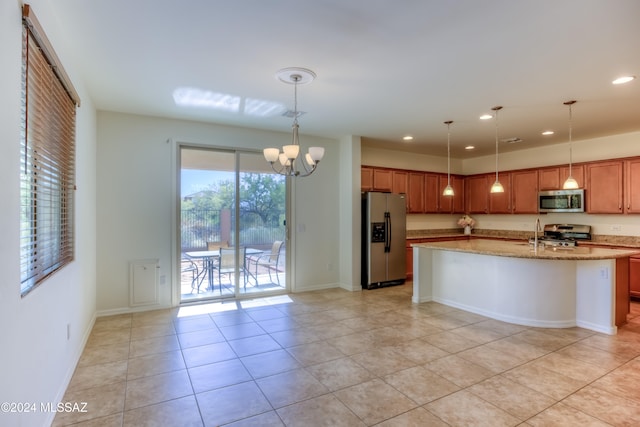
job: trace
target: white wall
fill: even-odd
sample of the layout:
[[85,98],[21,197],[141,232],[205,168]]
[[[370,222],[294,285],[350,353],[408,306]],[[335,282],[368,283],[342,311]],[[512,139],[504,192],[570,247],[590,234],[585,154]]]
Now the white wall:
[[[171,216],[177,200],[173,198],[172,152],[174,145],[166,142],[170,140],[206,146],[252,149],[283,145],[291,138],[288,133],[271,132],[225,126],[100,111],[98,115],[98,163],[97,167],[98,221],[97,239],[99,243],[98,254],[97,304],[99,313],[111,313],[129,310],[128,262],[132,259],[160,258],[160,275],[166,278],[160,290],[160,306],[170,306],[172,293],[172,229]],[[293,290],[298,291],[337,286],[339,281],[340,247],[339,213],[341,208],[339,188],[340,150],[338,141],[301,135],[303,149],[311,145],[325,146],[325,156],[318,169],[312,176],[296,180],[293,185],[294,217],[290,219],[294,250],[292,256],[295,271]]]
[[[447,158],[443,157],[399,151],[367,147],[363,146],[361,156],[361,165],[385,167],[401,169],[447,173]],[[464,173],[462,160],[451,158],[451,174],[460,174]]]
[[[573,162],[575,163],[606,159],[636,156],[640,156],[640,132],[625,133],[598,138],[573,141]],[[560,144],[499,154],[499,170],[508,170],[557,165],[567,165],[569,161],[569,143]],[[491,155],[464,160],[462,171],[467,175],[489,172],[495,172],[495,156]]]
[[[16,1],[0,1],[0,60],[3,69],[0,81],[1,104],[0,125],[0,197],[2,204],[0,211],[0,233],[2,240],[0,247],[0,329],[0,402],[34,402],[38,404],[38,411],[34,413],[14,414],[0,413],[0,426],[40,426],[49,424],[55,414],[39,412],[39,403],[62,401],[64,391],[76,364],[95,315],[95,146],[95,111],[74,65],[72,56],[65,48],[65,40],[63,30],[58,28],[49,2],[36,0],[30,2],[82,100],[82,106],[78,110],[76,136],[77,149],[76,236],[76,260],[56,273],[22,299],[20,295],[19,250],[19,192],[21,57],[21,4]],[[72,335],[67,341],[67,324]]]
[[361,236],[360,220],[361,204],[360,179],[361,181],[360,166],[361,141],[359,137],[351,136],[340,140],[341,155],[340,186],[341,213],[340,218],[341,253],[340,258],[340,286],[345,289],[353,291],[361,291],[361,252],[360,248]]
[[[574,163],[614,158],[640,156],[640,131],[586,140],[573,141],[573,159]],[[584,213],[566,214],[549,213],[540,216],[542,223],[571,223],[592,225],[592,234],[628,236],[640,236],[640,223],[638,215],[593,215]],[[362,164],[389,167],[440,172],[446,172],[447,157],[438,157],[388,150],[362,147]],[[500,154],[499,160],[500,170],[511,170],[555,165],[568,163],[569,144],[565,143],[556,145]],[[485,229],[532,231],[537,215],[473,215],[477,222],[476,228]],[[445,229],[457,227],[456,222],[460,215],[446,215],[448,214],[428,215],[410,214],[407,219],[407,230],[436,229]],[[495,156],[491,155],[466,160],[452,159],[452,172],[468,175],[495,171]]]

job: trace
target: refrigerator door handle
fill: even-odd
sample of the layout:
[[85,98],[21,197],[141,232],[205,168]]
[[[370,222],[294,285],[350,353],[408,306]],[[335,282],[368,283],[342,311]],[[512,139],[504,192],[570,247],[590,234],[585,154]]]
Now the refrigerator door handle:
[[384,252],[388,253],[391,249],[390,244],[391,246],[391,223],[390,214],[389,212],[385,212],[385,243]]

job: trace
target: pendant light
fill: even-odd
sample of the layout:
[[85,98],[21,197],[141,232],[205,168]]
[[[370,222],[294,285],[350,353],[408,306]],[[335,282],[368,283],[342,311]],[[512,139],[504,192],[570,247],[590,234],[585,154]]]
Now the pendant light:
[[292,131],[292,141],[290,145],[283,146],[281,151],[277,148],[267,148],[263,150],[264,158],[271,166],[275,172],[281,175],[292,177],[305,177],[311,175],[316,169],[318,164],[323,157],[324,153],[324,147],[310,147],[303,160],[299,159],[300,150],[298,130],[299,130],[298,119],[299,113],[297,107],[297,88],[299,84],[306,84],[311,82],[315,79],[316,75],[313,71],[307,69],[295,67],[281,69],[276,74],[277,78],[282,82],[294,85],[294,105]]
[[496,106],[491,109],[496,113],[494,113],[495,125],[495,136],[496,154],[495,158],[496,162],[496,171],[495,173],[496,177],[495,181],[491,187],[490,192],[493,193],[504,193],[504,188],[499,181],[498,176],[498,145],[499,141],[498,126],[498,111],[502,109],[502,106]]
[[443,196],[454,196],[454,190],[451,185],[450,170],[450,125],[454,122],[450,120],[444,122],[447,126],[447,178],[448,176],[447,185],[443,192]]
[[568,105],[569,109],[569,176],[565,181],[563,185],[563,189],[575,189],[579,188],[578,182],[573,178],[572,173],[572,105],[578,101],[572,100],[563,103],[564,105]]

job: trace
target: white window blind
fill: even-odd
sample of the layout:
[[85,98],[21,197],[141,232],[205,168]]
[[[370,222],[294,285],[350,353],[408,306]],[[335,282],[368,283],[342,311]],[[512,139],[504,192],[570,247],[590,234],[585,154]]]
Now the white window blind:
[[23,38],[21,136],[20,165],[21,183],[20,193],[21,201],[20,234],[21,292],[23,296],[50,275],[74,259],[74,202],[75,180],[75,124],[77,97],[32,11],[26,4],[23,9]]

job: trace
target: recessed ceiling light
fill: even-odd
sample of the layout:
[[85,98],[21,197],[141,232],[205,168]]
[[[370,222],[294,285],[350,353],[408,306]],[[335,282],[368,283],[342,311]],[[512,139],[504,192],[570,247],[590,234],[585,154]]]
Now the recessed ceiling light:
[[480,120],[485,120],[492,119],[493,117],[493,115],[489,114],[484,114],[480,116]]
[[543,130],[542,135],[546,136],[555,134],[554,133],[554,131],[550,130],[546,130],[548,131],[544,131]]
[[613,83],[611,84],[615,84],[615,85],[627,83],[635,79],[635,76],[623,76],[621,77],[617,78],[611,82]]
[[414,139],[414,137],[410,135],[407,135],[403,137],[403,140],[408,141],[410,141]]
[[465,146],[465,150],[471,150],[475,149],[475,146],[471,145],[467,145],[469,146]]

